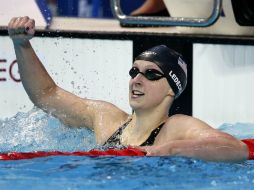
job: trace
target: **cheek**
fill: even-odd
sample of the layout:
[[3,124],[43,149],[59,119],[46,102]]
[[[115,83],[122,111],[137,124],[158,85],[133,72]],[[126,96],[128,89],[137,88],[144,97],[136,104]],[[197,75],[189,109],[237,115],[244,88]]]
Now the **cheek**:
[[160,83],[156,84],[153,84],[150,88],[150,93],[151,91],[150,95],[157,98],[163,98],[167,95],[169,91],[169,87],[167,83]]
[[130,91],[132,84],[131,80],[129,80],[129,91]]

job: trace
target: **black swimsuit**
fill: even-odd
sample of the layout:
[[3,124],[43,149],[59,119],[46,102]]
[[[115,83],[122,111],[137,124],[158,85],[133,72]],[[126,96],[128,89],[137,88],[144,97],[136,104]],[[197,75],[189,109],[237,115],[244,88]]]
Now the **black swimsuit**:
[[[132,119],[130,119],[117,130],[104,144],[104,146],[110,146],[108,147],[117,146],[121,145],[120,137],[122,134],[123,130],[127,127],[131,120]],[[150,135],[145,142],[144,142],[139,146],[144,146],[153,145],[154,142],[156,137],[159,133],[161,129],[164,124],[163,122],[161,125],[152,131]]]

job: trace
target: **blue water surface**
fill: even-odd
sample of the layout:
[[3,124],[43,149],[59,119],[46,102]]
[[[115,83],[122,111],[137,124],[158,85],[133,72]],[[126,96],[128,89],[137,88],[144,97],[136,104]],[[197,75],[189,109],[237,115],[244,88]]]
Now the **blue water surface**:
[[[127,190],[131,189],[135,190],[144,189],[200,189],[204,190],[217,189],[253,189],[254,181],[254,161],[247,161],[240,163],[216,163],[181,157],[116,157],[112,156],[102,157],[76,156],[50,156],[52,157],[37,158],[28,160],[6,161],[0,161],[0,188],[6,190],[13,189],[17,190],[38,189],[64,189],[68,190],[77,189],[109,189],[116,190],[120,189]],[[56,119],[35,108],[27,113],[19,113],[15,116],[11,118],[0,120],[0,152],[6,152],[15,151],[20,152],[61,150],[62,151],[77,151],[82,150],[86,151],[91,149],[96,148],[95,139],[93,134],[89,129],[70,128],[62,124]],[[254,138],[254,124],[247,123],[237,123],[235,124],[223,124],[220,129],[233,135],[239,138]]]

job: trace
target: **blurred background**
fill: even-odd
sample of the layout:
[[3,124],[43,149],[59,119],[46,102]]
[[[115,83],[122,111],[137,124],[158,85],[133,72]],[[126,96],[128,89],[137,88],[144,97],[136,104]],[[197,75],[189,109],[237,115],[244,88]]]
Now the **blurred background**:
[[[113,17],[110,6],[110,0],[46,0],[48,6],[51,11],[53,16],[62,16],[73,17],[92,18],[111,18]],[[128,14],[143,4],[145,0],[131,0],[131,4],[129,0],[121,0],[121,4],[122,10],[125,14]]]

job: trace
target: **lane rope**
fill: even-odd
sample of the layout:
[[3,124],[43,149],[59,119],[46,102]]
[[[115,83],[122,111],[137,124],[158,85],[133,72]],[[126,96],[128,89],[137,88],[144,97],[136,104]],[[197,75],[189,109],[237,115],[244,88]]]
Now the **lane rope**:
[[30,159],[42,157],[55,156],[145,156],[145,153],[137,149],[131,148],[128,148],[120,150],[119,149],[99,150],[84,151],[70,152],[53,151],[49,152],[40,151],[36,152],[14,152],[4,153],[0,153],[0,160],[15,160]]

